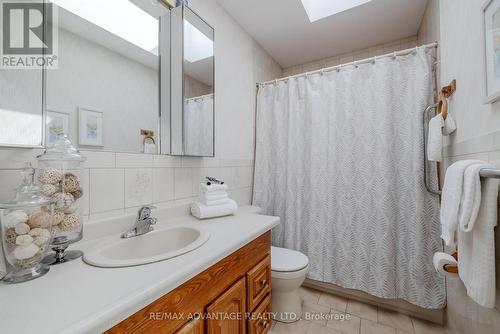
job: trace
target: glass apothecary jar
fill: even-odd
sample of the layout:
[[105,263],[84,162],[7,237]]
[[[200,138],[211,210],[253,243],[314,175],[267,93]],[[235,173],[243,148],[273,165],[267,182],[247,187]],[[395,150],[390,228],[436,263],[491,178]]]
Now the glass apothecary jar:
[[4,280],[11,283],[18,283],[27,281],[41,276],[48,272],[49,268],[46,264],[41,263],[49,248],[51,241],[51,232],[53,216],[53,199],[42,195],[39,188],[35,183],[35,169],[29,164],[22,170],[23,184],[17,189],[15,198],[11,201],[0,205],[0,220],[3,249],[5,257],[13,269],[5,276]]
[[52,241],[51,246],[55,253],[48,255],[43,262],[49,264],[56,264],[66,262],[81,257],[83,253],[80,251],[65,251],[69,245],[82,239],[82,232],[83,228],[81,200],[83,194],[83,190],[81,186],[83,172],[81,165],[85,159],[73,145],[66,134],[61,134],[57,141],[52,147],[46,149],[44,153],[38,157],[38,179],[41,191],[46,196],[50,196],[54,201],[54,215],[52,231]]

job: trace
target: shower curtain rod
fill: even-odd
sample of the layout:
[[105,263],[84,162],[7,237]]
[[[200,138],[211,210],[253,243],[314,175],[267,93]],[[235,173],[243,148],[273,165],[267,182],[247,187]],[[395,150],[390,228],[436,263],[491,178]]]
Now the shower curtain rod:
[[268,84],[276,83],[280,81],[285,81],[294,78],[301,77],[313,74],[328,72],[339,69],[343,67],[350,66],[356,66],[361,64],[368,63],[375,61],[378,59],[389,57],[394,57],[407,55],[413,52],[420,47],[424,47],[430,49],[438,47],[438,42],[432,43],[407,49],[394,52],[378,56],[368,58],[361,60],[351,62],[317,70],[302,73],[269,81],[255,84],[259,87]]

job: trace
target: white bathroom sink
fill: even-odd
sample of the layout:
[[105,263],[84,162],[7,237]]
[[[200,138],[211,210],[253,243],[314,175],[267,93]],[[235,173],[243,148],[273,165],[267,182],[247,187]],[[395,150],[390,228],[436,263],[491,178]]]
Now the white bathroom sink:
[[179,226],[154,231],[135,237],[124,239],[119,236],[111,237],[104,240],[87,251],[84,255],[83,260],[88,264],[100,267],[126,267],[139,265],[161,261],[187,253],[196,249],[205,243],[209,238],[209,233],[200,229],[189,227]]

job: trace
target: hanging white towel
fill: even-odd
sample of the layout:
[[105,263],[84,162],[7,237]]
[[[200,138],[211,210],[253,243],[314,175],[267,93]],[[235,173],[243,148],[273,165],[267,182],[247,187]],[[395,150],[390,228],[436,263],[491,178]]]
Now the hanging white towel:
[[443,137],[451,134],[456,130],[456,126],[455,122],[449,113],[445,121],[440,113],[432,118],[429,122],[428,136],[427,149],[427,157],[429,161],[441,162],[443,159],[443,155],[442,151],[443,147]]
[[458,234],[458,258],[459,276],[466,288],[468,296],[480,305],[484,307],[493,308],[495,305],[496,294],[495,285],[495,250],[494,229],[497,224],[497,214],[498,180],[493,178],[486,178],[481,180],[481,201],[478,215],[474,224],[469,227],[470,232],[465,232],[460,228]]
[[[446,172],[442,194],[440,218],[441,222],[442,232],[441,237],[447,246],[454,246],[456,243],[456,232],[458,224],[459,212],[462,199],[464,176],[466,169],[470,166],[485,163],[479,160],[461,160],[449,166]],[[464,217],[467,216],[463,212]]]
[[427,156],[429,161],[442,161],[442,150],[443,134],[442,129],[444,125],[444,120],[441,114],[438,114],[429,121],[428,133],[427,152]]
[[450,113],[448,113],[447,117],[444,121],[442,132],[443,135],[447,136],[454,132],[457,129],[456,124]]
[[472,229],[477,218],[481,201],[481,182],[479,172],[482,168],[488,168],[492,166],[484,163],[479,163],[477,164],[473,164],[467,167],[464,173],[463,189],[458,218],[458,224],[461,229],[466,232],[470,232]]

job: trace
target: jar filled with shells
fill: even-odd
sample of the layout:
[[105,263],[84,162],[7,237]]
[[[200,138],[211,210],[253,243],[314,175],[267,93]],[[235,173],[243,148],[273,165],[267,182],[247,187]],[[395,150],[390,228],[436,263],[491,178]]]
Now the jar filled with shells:
[[82,171],[81,164],[85,159],[73,145],[64,133],[53,146],[47,149],[43,154],[38,157],[38,181],[43,195],[52,198],[54,203],[54,210],[52,232],[52,249],[55,251],[47,257],[44,262],[50,264],[60,263],[75,259],[81,256],[83,252],[77,251],[65,251],[69,244],[82,240],[82,233],[83,229],[82,218],[81,205],[83,193],[82,184]]
[[13,269],[8,273],[4,280],[13,283],[18,283],[30,280],[42,276],[50,269],[46,264],[41,263],[49,248],[52,239],[53,205],[54,200],[42,194],[40,189],[35,183],[35,169],[29,164],[22,170],[23,183],[17,190],[15,198],[11,202],[0,204],[0,222],[2,233],[2,241],[5,257]]

